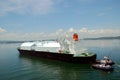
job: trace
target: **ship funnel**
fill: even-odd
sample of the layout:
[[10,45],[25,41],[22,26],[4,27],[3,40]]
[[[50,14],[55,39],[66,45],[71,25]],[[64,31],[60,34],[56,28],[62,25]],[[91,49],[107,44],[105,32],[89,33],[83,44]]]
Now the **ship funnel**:
[[73,39],[74,41],[78,41],[78,34],[76,33],[73,34]]

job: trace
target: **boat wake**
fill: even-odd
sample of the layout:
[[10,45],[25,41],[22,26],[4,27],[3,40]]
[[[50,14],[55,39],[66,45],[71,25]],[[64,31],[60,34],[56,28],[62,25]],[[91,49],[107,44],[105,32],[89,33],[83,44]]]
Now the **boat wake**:
[[120,64],[116,64],[114,65],[115,71],[115,72],[120,73]]
[[120,64],[116,64],[116,66],[120,68]]

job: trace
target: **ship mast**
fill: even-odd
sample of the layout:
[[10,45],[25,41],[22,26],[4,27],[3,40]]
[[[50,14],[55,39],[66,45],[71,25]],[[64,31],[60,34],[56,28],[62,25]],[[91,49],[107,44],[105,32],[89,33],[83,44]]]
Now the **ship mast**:
[[78,40],[78,34],[76,33],[74,33],[73,36],[68,36],[67,33],[64,37],[60,37],[59,41],[61,46],[61,50],[69,52],[71,54],[76,54],[75,48],[74,44],[75,46],[75,44]]

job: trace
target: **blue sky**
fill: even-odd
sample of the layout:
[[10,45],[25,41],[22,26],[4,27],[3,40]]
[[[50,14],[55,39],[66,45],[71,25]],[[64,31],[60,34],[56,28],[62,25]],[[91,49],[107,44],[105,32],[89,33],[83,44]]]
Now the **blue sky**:
[[69,32],[77,32],[80,36],[81,38],[88,37],[92,37],[111,36],[119,36],[120,32],[120,0],[0,0],[0,40],[13,40],[11,39],[20,40],[28,39],[29,40],[35,38],[33,39],[48,38],[52,38],[56,36],[55,34],[60,33],[58,34]]

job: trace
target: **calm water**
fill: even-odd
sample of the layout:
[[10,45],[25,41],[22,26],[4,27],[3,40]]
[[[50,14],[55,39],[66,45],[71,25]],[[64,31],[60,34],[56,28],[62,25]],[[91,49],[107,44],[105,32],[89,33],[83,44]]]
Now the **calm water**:
[[91,66],[92,65],[84,64],[76,64],[61,62],[51,60],[35,58],[36,57],[23,56],[19,55],[19,53],[16,48],[21,44],[17,43],[8,43],[6,44],[0,43],[0,80],[91,80],[120,80],[120,40],[83,40],[85,41],[80,41],[79,44],[77,44],[80,48],[77,50],[81,49],[85,49],[89,51],[89,52],[93,52],[97,54],[97,59],[101,59],[104,55],[109,56],[110,56],[111,59],[115,61],[116,64],[114,66],[115,68],[113,72],[105,72],[97,70],[92,69]]

